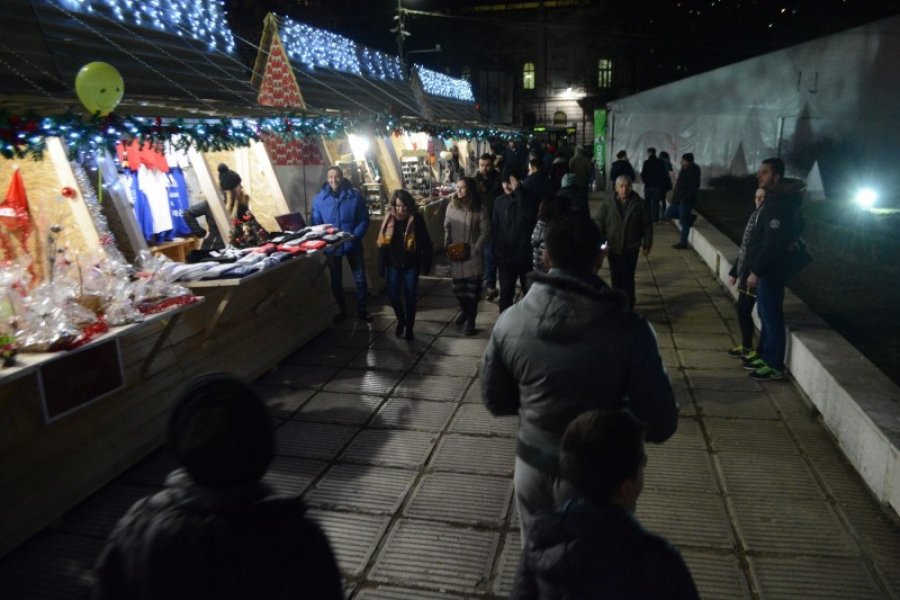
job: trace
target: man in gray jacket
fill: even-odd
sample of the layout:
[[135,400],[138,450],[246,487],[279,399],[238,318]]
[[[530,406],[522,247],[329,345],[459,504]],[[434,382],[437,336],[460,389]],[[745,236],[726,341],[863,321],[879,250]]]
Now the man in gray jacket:
[[659,443],[671,437],[677,428],[678,410],[671,384],[660,359],[655,333],[645,319],[628,311],[625,295],[608,287],[596,274],[600,255],[600,236],[596,223],[584,216],[572,216],[554,220],[547,229],[546,241],[550,270],[547,274],[533,273],[531,286],[524,299],[501,314],[495,326],[481,363],[482,397],[486,407],[494,416],[520,414],[514,481],[523,539],[536,512],[556,509],[560,503],[574,495],[573,487],[559,477],[559,444],[568,423],[587,410],[628,408],[646,425],[646,440]]

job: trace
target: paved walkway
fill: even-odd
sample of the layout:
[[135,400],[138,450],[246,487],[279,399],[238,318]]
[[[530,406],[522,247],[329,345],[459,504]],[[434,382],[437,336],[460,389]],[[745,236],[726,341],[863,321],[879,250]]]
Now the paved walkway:
[[[383,304],[372,307],[378,318],[369,327],[353,319],[320,337],[257,382],[271,405],[279,452],[267,481],[286,493],[302,494],[330,538],[344,574],[348,599],[506,598],[521,546],[512,499],[512,475],[516,418],[493,419],[481,405],[477,369],[497,308],[482,302],[478,321],[483,333],[466,339],[452,321],[457,314],[448,279],[422,279],[417,341],[409,343],[394,337],[391,310]],[[704,598],[836,598],[900,598],[900,529],[895,518],[876,503],[790,382],[754,382],[723,351],[735,344],[737,327],[732,304],[694,253],[671,251],[675,230],[662,226],[651,258],[638,268],[638,310],[655,324],[662,354],[683,408],[677,435],[663,446],[650,447],[645,490],[639,501],[638,518],[680,547]],[[159,451],[0,562],[0,597],[7,599],[80,598],[91,582],[90,568],[108,531],[133,501],[158,489],[172,462]]]

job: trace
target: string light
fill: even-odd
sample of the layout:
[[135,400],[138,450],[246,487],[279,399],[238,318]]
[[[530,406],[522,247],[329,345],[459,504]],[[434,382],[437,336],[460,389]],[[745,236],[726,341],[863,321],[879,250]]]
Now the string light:
[[420,80],[426,93],[464,101],[473,102],[475,101],[471,86],[467,80],[453,78],[425,68],[419,65],[415,65]]
[[224,0],[134,0],[57,0],[71,10],[86,14],[102,14],[123,23],[130,21],[133,25],[164,31],[175,32],[180,36],[186,31],[190,37],[207,45],[208,51],[218,50],[233,54],[235,43],[231,30],[227,23]]

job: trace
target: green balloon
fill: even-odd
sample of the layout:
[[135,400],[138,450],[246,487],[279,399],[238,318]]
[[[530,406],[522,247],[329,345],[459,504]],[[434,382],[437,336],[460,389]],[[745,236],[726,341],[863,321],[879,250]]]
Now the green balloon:
[[104,116],[109,114],[118,106],[124,95],[124,82],[118,71],[110,64],[103,62],[92,62],[83,66],[76,75],[75,84],[76,92],[83,105],[90,113]]

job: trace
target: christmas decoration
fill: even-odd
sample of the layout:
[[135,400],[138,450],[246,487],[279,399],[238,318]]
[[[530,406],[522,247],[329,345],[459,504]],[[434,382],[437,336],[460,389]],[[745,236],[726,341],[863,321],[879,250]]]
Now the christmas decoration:
[[428,69],[416,64],[417,74],[422,83],[424,91],[428,94],[440,96],[462,101],[473,102],[475,100],[470,83],[462,79],[456,79]]
[[83,66],[76,75],[75,84],[76,92],[80,100],[89,113],[101,116],[105,116],[112,112],[120,103],[124,94],[124,83],[120,74],[112,65],[104,62],[92,62]]

